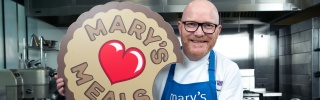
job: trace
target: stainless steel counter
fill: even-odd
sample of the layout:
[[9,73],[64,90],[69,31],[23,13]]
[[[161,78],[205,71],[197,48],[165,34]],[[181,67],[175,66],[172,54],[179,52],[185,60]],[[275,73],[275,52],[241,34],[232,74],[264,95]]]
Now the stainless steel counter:
[[265,97],[281,97],[282,95],[282,93],[277,92],[273,92],[267,91],[266,92],[262,92],[264,98]]
[[245,100],[263,100],[270,97],[281,97],[282,95],[283,94],[278,92],[264,91],[258,91],[260,90],[264,90],[262,89],[257,89],[257,91],[250,91],[248,90],[244,91],[243,98]]

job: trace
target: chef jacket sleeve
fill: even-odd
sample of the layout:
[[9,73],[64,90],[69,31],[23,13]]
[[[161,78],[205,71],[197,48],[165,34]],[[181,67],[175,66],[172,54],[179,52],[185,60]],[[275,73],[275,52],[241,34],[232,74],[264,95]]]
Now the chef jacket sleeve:
[[237,64],[233,62],[232,63],[228,62],[230,63],[225,64],[227,63],[222,64],[226,66],[222,66],[224,67],[228,67],[224,74],[225,76],[225,77],[222,89],[221,88],[220,95],[218,96],[218,100],[243,100],[243,91],[241,81],[241,77],[239,68]]

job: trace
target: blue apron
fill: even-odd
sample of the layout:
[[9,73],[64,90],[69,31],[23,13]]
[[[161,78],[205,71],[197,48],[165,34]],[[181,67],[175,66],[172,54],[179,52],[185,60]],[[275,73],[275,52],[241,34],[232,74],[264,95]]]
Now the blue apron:
[[175,64],[172,64],[170,68],[170,69],[166,83],[161,99],[162,100],[218,100],[217,97],[216,87],[215,74],[214,72],[215,68],[215,55],[213,51],[211,49],[209,59],[209,70],[208,68],[209,76],[209,81],[207,82],[202,82],[187,84],[180,84],[173,80],[175,68]]

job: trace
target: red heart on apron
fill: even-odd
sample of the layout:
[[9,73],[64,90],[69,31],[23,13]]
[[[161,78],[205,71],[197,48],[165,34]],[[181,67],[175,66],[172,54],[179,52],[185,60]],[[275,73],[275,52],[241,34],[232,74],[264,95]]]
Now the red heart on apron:
[[143,71],[145,67],[145,57],[142,51],[137,48],[133,47],[129,48],[126,50],[124,45],[121,41],[115,40],[110,40],[103,44],[99,52],[99,58],[100,64],[102,68],[112,84],[129,80],[134,78],[140,75]]

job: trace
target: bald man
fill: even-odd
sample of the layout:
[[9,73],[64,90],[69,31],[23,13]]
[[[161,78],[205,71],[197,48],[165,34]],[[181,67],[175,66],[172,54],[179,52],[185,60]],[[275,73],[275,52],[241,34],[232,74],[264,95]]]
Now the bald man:
[[237,64],[230,60],[225,57],[219,53],[213,50],[217,39],[222,27],[219,23],[219,17],[218,12],[214,4],[209,1],[205,0],[194,0],[189,3],[184,10],[181,21],[178,22],[178,26],[182,44],[182,50],[184,58],[184,64],[174,64],[169,67],[164,68],[157,76],[154,84],[153,91],[153,95],[155,100],[243,100],[243,91],[242,89],[240,72]]

